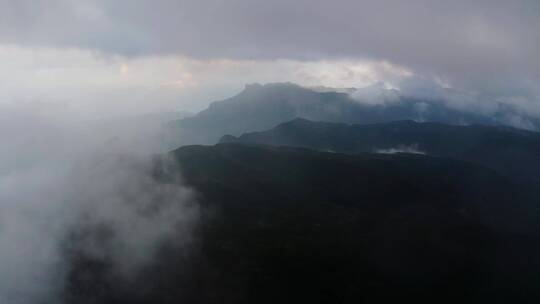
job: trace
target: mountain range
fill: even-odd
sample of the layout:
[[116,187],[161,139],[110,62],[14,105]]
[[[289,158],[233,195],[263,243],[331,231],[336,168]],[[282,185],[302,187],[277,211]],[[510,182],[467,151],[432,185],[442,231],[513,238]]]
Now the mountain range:
[[377,153],[390,153],[403,152],[425,154],[441,157],[446,157],[476,163],[495,170],[500,173],[521,180],[540,182],[540,133],[503,126],[492,126],[478,125],[460,126],[437,123],[422,123],[411,121],[398,121],[387,123],[360,125],[360,124],[349,125],[340,123],[314,122],[304,119],[297,119],[281,124],[267,131],[246,133],[238,137],[228,135],[221,138],[221,142],[231,142],[280,146],[293,146],[348,154],[368,152]]
[[246,132],[261,131],[296,118],[303,118],[316,121],[365,124],[389,122],[399,120],[410,120],[426,122],[436,122],[459,125],[479,124],[488,125],[511,125],[533,129],[539,129],[540,123],[538,119],[523,114],[508,106],[499,105],[498,109],[487,113],[460,108],[442,100],[412,97],[401,95],[399,91],[378,86],[360,89],[305,88],[291,83],[273,83],[264,85],[256,84],[247,85],[243,91],[233,97],[211,103],[208,108],[191,117],[174,121],[169,124],[172,141],[171,146],[190,144],[215,144],[222,135],[230,134],[236,136]]
[[[354,98],[355,90],[335,92],[327,88],[308,89],[292,84],[249,85],[237,96],[211,104],[209,108],[193,116],[168,123],[170,137],[179,139],[178,143],[203,143],[207,145],[184,145],[153,159],[152,180],[169,185],[187,186],[194,191],[200,212],[189,250],[167,243],[161,245],[155,258],[140,272],[124,281],[115,274],[112,262],[70,246],[65,300],[67,304],[182,303],[382,303],[404,301],[419,303],[537,303],[540,299],[540,207],[540,133],[506,126],[500,115],[489,116],[453,109],[443,103],[402,97],[394,91],[384,93],[393,102],[363,104]],[[85,229],[98,240],[104,237],[104,226]],[[147,210],[158,208],[159,202],[154,202]]]

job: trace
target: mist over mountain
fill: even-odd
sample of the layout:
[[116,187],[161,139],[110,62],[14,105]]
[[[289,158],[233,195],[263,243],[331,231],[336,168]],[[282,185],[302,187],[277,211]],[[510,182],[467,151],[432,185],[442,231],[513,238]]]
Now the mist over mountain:
[[365,124],[387,122],[399,120],[410,120],[426,122],[438,122],[459,125],[479,124],[492,125],[509,125],[521,128],[536,129],[540,126],[540,120],[520,113],[509,105],[502,105],[489,109],[478,109],[474,103],[455,103],[461,96],[450,89],[438,89],[437,94],[422,94],[417,97],[408,96],[395,89],[389,89],[380,84],[360,89],[305,88],[291,83],[273,83],[264,85],[256,84],[246,85],[245,89],[237,95],[230,98],[212,103],[207,109],[191,117],[171,123],[171,136],[179,139],[183,145],[196,143],[213,144],[224,134],[239,135],[246,132],[261,131],[298,117],[316,121]]
[[[240,95],[214,104],[195,116],[169,122],[184,113],[168,113],[73,123],[52,122],[39,116],[5,115],[11,119],[2,121],[5,135],[15,131],[19,136],[2,153],[0,188],[2,208],[0,243],[2,266],[1,300],[25,304],[192,303],[353,303],[408,298],[421,303],[535,300],[540,298],[536,287],[540,236],[538,200],[538,133],[497,124],[495,117],[472,114],[433,102],[441,110],[430,117],[454,118],[452,124],[393,120],[405,115],[421,121],[411,99],[403,99],[396,90],[378,85],[360,92],[352,88],[340,93],[331,88],[308,89],[292,84],[249,85]],[[183,146],[167,154],[164,149],[189,139],[182,136],[187,129],[196,141],[223,141],[215,146]],[[485,125],[462,125],[463,120],[482,121]],[[354,122],[363,116],[362,124],[348,125],[340,121]],[[294,118],[303,115],[323,122]],[[15,268],[20,272],[16,280],[10,275]]]
[[386,303],[540,304],[540,27],[540,0],[493,1],[373,0],[128,0],[0,0],[0,304],[373,304]]

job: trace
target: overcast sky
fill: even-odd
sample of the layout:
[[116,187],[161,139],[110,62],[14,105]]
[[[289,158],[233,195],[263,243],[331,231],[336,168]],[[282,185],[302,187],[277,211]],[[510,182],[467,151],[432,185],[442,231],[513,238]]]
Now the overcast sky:
[[413,79],[453,88],[481,97],[486,102],[503,102],[517,104],[524,109],[540,112],[540,1],[457,0],[451,1],[423,0],[406,1],[396,0],[275,0],[271,1],[233,0],[0,0],[0,103],[11,105],[23,103],[44,112],[64,112],[83,117],[101,116],[110,113],[146,112],[181,109],[197,111],[213,100],[226,97],[241,89],[245,82],[291,81],[306,85],[347,86],[360,87],[382,81],[398,88],[405,80]]
[[[0,137],[3,141],[0,151],[0,302],[23,304],[45,303],[47,298],[61,294],[63,280],[65,236],[70,234],[70,225],[92,209],[97,223],[119,223],[117,232],[124,250],[113,249],[113,256],[129,262],[151,253],[157,240],[162,240],[177,223],[160,216],[150,221],[124,208],[126,196],[123,190],[146,191],[145,185],[157,191],[132,196],[142,198],[140,203],[159,198],[163,189],[147,182],[148,176],[124,164],[103,163],[98,156],[155,152],[159,138],[146,125],[130,123],[127,130],[103,123],[78,123],[82,120],[174,110],[199,111],[212,101],[228,97],[241,90],[245,84],[289,81],[308,86],[395,88],[404,93],[429,97],[446,91],[458,106],[485,109],[500,103],[512,104],[528,114],[540,116],[540,0],[325,0],[0,0]],[[118,129],[143,140],[128,141],[125,146],[117,139]],[[192,201],[179,197],[190,191],[182,188],[181,192],[165,190],[166,199]],[[181,206],[181,220],[196,219],[194,212]],[[165,207],[163,216],[176,215]],[[136,259],[126,259],[125,252],[131,252]]]

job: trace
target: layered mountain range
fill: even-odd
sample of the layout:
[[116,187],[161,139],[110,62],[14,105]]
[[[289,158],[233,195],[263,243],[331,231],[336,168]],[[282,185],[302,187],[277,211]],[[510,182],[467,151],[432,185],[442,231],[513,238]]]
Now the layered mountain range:
[[208,108],[191,117],[175,121],[170,123],[170,131],[177,144],[215,144],[225,133],[237,136],[245,132],[262,131],[296,118],[302,118],[317,121],[364,124],[389,122],[399,120],[410,120],[426,122],[436,122],[460,125],[478,124],[489,125],[507,125],[530,129],[539,129],[540,121],[507,105],[497,105],[488,110],[478,110],[476,106],[434,98],[422,98],[403,95],[397,90],[375,85],[367,88],[342,90],[327,88],[306,88],[290,83],[274,83],[265,85],[255,84],[247,85],[243,91],[231,98],[211,103]]
[[[388,103],[365,104],[354,99],[350,92],[306,89],[292,84],[250,85],[238,96],[215,103],[195,116],[169,123],[171,132],[185,142],[207,143],[211,145],[185,145],[156,158],[152,178],[162,183],[187,185],[194,191],[201,212],[189,250],[164,243],[156,258],[140,272],[126,280],[117,278],[110,261],[72,250],[65,298],[67,303],[355,303],[382,303],[410,300],[417,303],[534,303],[540,300],[538,285],[540,278],[540,199],[540,133],[504,126],[504,115],[488,116],[454,109],[443,103],[399,97]],[[88,232],[102,238],[102,226]]]
[[296,119],[289,122],[281,124],[267,131],[245,133],[239,137],[229,136],[222,137],[221,142],[230,142],[279,146],[291,146],[302,147],[324,151],[352,154],[369,152],[374,153],[392,153],[403,152],[423,154],[440,157],[446,157],[476,163],[493,169],[502,174],[521,180],[527,180],[540,182],[540,133],[503,126],[492,126],[478,125],[460,126],[437,123],[422,123],[411,121],[398,121],[387,123],[360,125],[351,125],[338,123],[320,122],[314,122],[303,119]]

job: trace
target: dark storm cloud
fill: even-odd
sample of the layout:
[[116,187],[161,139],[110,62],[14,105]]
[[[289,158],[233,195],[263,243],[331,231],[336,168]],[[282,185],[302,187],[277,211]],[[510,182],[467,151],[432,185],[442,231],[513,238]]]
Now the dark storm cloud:
[[530,99],[540,95],[540,56],[537,51],[540,46],[540,1],[461,0],[451,1],[418,0],[414,1],[388,0],[339,0],[333,1],[291,0],[257,1],[252,0],[124,1],[73,1],[65,0],[53,1],[3,0],[0,5],[0,42],[28,45],[67,46],[95,49],[107,53],[134,55],[180,54],[200,58],[272,59],[283,58],[306,60],[353,58],[385,60],[406,66],[425,76],[435,77],[469,90],[479,90],[491,96],[516,98],[516,90],[520,98]]

